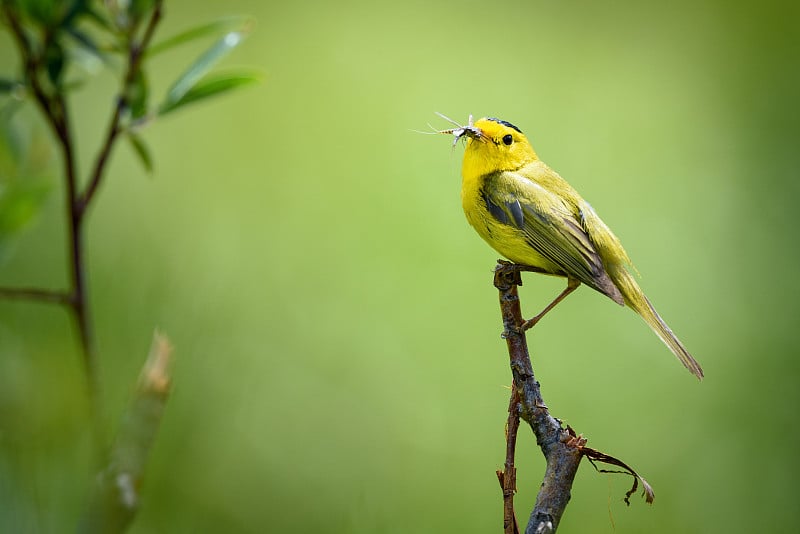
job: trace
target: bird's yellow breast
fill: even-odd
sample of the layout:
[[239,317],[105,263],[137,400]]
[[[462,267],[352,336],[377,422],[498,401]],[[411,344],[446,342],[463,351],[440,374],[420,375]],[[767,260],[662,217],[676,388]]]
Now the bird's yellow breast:
[[465,174],[462,181],[462,206],[468,222],[487,243],[498,252],[510,261],[539,268],[546,272],[553,274],[562,274],[559,268],[536,251],[528,242],[524,234],[521,230],[500,222],[490,213],[482,193],[485,177]]

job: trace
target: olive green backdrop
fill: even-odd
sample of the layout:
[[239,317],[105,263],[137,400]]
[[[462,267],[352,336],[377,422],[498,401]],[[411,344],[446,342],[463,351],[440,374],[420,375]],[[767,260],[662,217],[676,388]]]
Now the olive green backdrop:
[[[126,144],[119,145],[88,226],[90,281],[110,429],[115,426],[156,326],[169,335],[176,348],[175,385],[144,482],[142,508],[132,532],[501,532],[503,501],[494,472],[503,462],[509,372],[491,271],[497,255],[467,226],[459,202],[461,146],[451,150],[450,139],[413,131],[449,127],[433,111],[459,119],[489,115],[511,121],[528,134],[541,157],[573,184],[618,234],[642,274],[641,286],[707,371],[702,384],[690,376],[636,315],[584,287],[538,325],[530,340],[538,377],[552,412],[590,439],[588,444],[628,461],[654,485],[656,502],[621,503],[630,479],[581,466],[561,533],[793,532],[800,517],[796,494],[798,425],[797,244],[798,7],[790,2],[491,2],[168,2],[161,37],[225,14],[251,14],[258,20],[254,33],[225,63],[262,68],[264,84],[178,112],[143,132],[154,151],[156,173],[148,177]],[[71,532],[84,498],[89,440],[79,356],[66,311],[36,303],[0,302],[0,531]],[[51,195],[37,221],[0,248],[0,285],[65,285],[60,179],[53,173]],[[72,101],[85,170],[110,110],[111,76],[104,75]],[[518,517],[526,523],[545,465],[527,426],[522,427],[518,453]],[[532,315],[563,287],[563,281],[529,274],[522,289],[523,308]],[[199,48],[189,46],[150,65],[155,94],[161,94]],[[2,34],[0,63],[7,74],[16,65],[7,34]],[[31,119],[31,129],[45,140],[46,128]]]

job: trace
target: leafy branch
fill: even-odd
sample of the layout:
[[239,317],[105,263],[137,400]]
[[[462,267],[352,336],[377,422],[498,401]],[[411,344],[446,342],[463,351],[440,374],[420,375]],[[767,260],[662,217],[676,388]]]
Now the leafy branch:
[[[102,3],[85,0],[0,0],[0,23],[8,28],[20,60],[20,71],[17,77],[0,76],[0,99],[10,99],[11,104],[0,107],[2,126],[9,129],[18,102],[31,99],[48,126],[59,149],[65,199],[64,213],[69,247],[69,286],[65,290],[30,287],[0,287],[0,298],[28,300],[63,305],[71,314],[79,340],[94,437],[94,459],[98,467],[106,462],[106,441],[103,434],[103,409],[98,356],[93,330],[89,295],[85,235],[87,217],[107,176],[112,153],[120,138],[127,137],[146,170],[152,171],[153,163],[149,148],[138,132],[145,124],[187,105],[257,81],[260,77],[250,69],[209,76],[210,70],[246,37],[252,27],[252,20],[244,18],[227,18],[188,30],[154,45],[155,34],[163,15],[163,0],[111,0]],[[81,51],[111,68],[119,64],[119,88],[113,99],[113,109],[93,164],[82,181],[77,163],[74,130],[76,126],[69,105],[71,93],[86,83],[91,69],[81,74]],[[162,101],[154,105],[151,101],[146,66],[155,55],[192,41],[212,36],[216,37],[212,45],[197,57],[174,82]],[[122,433],[153,435],[160,419],[160,410],[158,416],[141,418],[143,426],[131,430],[123,425]],[[91,520],[91,513],[84,525],[98,525],[97,529],[116,531],[123,529],[132,516],[130,512],[126,520],[113,528]],[[155,344],[162,347],[159,353],[167,353],[166,341]],[[98,492],[107,502],[111,491]],[[0,181],[0,204],[5,190]],[[112,461],[120,462],[119,456],[111,453]],[[98,510],[96,501],[87,510]],[[136,396],[130,410],[135,414]],[[166,402],[166,392],[158,398]]]

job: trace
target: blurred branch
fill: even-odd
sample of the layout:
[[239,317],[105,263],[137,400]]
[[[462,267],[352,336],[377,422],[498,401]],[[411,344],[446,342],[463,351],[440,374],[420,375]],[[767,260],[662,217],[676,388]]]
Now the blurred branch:
[[[0,0],[0,23],[9,27],[21,61],[20,79],[0,77],[0,92],[23,86],[22,96],[32,95],[62,154],[66,224],[69,247],[70,286],[63,291],[34,288],[0,288],[0,298],[24,299],[65,305],[71,313],[79,337],[94,437],[94,461],[99,474],[98,481],[81,523],[82,532],[122,532],[132,520],[138,506],[140,485],[147,457],[160,422],[169,389],[169,344],[164,337],[156,335],[150,355],[143,369],[137,390],[126,413],[110,455],[103,435],[102,398],[87,284],[87,263],[84,243],[86,217],[107,173],[110,157],[121,136],[127,137],[146,169],[153,169],[149,149],[135,131],[145,118],[159,114],[149,111],[149,87],[143,64],[162,15],[163,0],[149,0],[129,2],[22,2],[14,0]],[[72,53],[75,40],[107,65],[116,65],[109,55],[119,53],[122,57],[121,80],[104,136],[99,145],[93,165],[85,181],[79,180],[74,133],[68,105],[70,92],[83,82],[65,80],[71,64],[80,63]],[[199,36],[226,30],[225,34],[179,76],[168,96],[169,110],[241,87],[257,79],[251,73],[243,71],[222,76],[206,76],[219,59],[240,44],[252,25],[248,19],[240,19],[242,28],[228,32],[228,23],[210,24],[179,35],[161,46],[161,51]]]
[[155,28],[161,17],[162,0],[156,0],[149,17],[147,26],[140,41],[136,43],[135,31],[129,32],[127,69],[108,131],[87,186],[81,194],[78,181],[70,117],[64,89],[55,82],[42,83],[42,72],[48,69],[46,54],[48,43],[55,41],[57,29],[47,28],[42,38],[45,44],[34,47],[22,26],[17,4],[2,1],[2,12],[7,20],[24,65],[24,80],[30,88],[43,115],[53,131],[61,149],[66,193],[65,197],[70,255],[71,288],[67,295],[43,290],[1,290],[0,296],[31,299],[69,305],[76,324],[81,345],[94,433],[97,461],[101,460],[104,443],[102,428],[102,408],[97,355],[89,309],[83,227],[86,212],[103,177],[112,148],[120,132],[120,123],[123,113],[129,106],[131,88],[140,71],[143,52],[152,39]]
[[23,64],[25,79],[29,85],[37,102],[57,137],[60,137],[59,129],[54,121],[55,116],[49,112],[51,106],[50,99],[39,81],[38,72],[41,66],[41,58],[34,53],[33,47],[21,25],[18,13],[10,2],[2,1],[3,14],[11,29],[11,33],[18,48]]
[[131,92],[136,79],[139,74],[144,53],[151,41],[156,27],[161,19],[163,0],[157,0],[154,5],[146,29],[140,42],[135,44],[132,36],[129,45],[127,67],[121,91],[117,98],[117,103],[107,131],[106,137],[95,164],[88,186],[78,200],[77,208],[82,215],[90,204],[101,182],[109,155],[118,136],[121,132],[121,120],[124,112],[130,105]]
[[[53,130],[62,152],[66,193],[66,212],[69,223],[70,265],[72,285],[68,299],[60,301],[69,304],[77,326],[82,349],[84,366],[88,387],[89,403],[94,423],[95,443],[98,457],[102,448],[101,413],[99,397],[99,380],[97,374],[97,361],[87,304],[82,227],[82,212],[78,208],[78,185],[68,110],[64,94],[58,87],[47,88],[40,80],[40,73],[46,66],[45,52],[37,53],[21,25],[19,14],[11,2],[3,2],[3,13],[8,21],[24,64],[24,75],[27,85],[31,88],[41,112]],[[36,293],[28,293],[32,298],[41,299]],[[51,31],[43,39],[53,39]]]
[[160,425],[169,394],[171,382],[172,347],[166,337],[156,331],[149,354],[140,374],[136,390],[123,417],[117,436],[111,451],[109,464],[98,478],[79,528],[80,533],[112,533],[123,532],[133,519],[139,506],[141,486],[148,457]]
[[19,299],[34,300],[49,303],[71,305],[71,295],[65,292],[35,288],[0,288],[0,298],[9,299]]
[[605,473],[621,473],[631,475],[634,481],[631,489],[626,493],[624,501],[629,504],[629,498],[637,490],[639,482],[643,485],[646,502],[652,503],[654,498],[653,490],[648,483],[624,462],[597,450],[585,447],[586,439],[576,433],[568,426],[564,428],[559,420],[550,415],[541,395],[540,384],[535,378],[528,350],[526,337],[521,327],[525,321],[522,316],[517,287],[522,285],[520,273],[537,269],[500,260],[494,271],[494,285],[499,291],[501,313],[504,327],[503,336],[507,342],[513,379],[513,390],[509,408],[505,470],[498,473],[504,493],[504,526],[506,534],[516,533],[513,506],[513,494],[516,484],[516,470],[514,466],[514,455],[518,423],[520,417],[530,425],[546,460],[545,475],[524,534],[540,534],[555,533],[571,496],[571,488],[582,457],[586,456],[592,463],[600,462],[620,467],[625,471],[598,470]]

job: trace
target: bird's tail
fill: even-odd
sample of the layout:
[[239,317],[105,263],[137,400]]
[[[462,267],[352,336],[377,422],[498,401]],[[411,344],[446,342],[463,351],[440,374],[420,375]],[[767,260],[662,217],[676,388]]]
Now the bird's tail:
[[623,295],[626,304],[640,315],[656,334],[662,340],[689,371],[700,379],[704,376],[702,368],[692,356],[659,315],[644,294],[633,277],[623,265],[617,265],[613,272],[609,274]]

